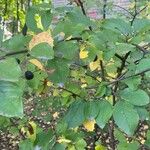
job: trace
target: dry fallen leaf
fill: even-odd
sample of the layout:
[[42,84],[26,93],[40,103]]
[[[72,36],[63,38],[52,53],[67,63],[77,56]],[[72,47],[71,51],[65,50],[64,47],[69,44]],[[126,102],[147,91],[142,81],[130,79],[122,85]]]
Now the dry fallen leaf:
[[94,127],[96,122],[94,119],[90,119],[86,121],[83,123],[84,128],[88,131],[94,131]]
[[53,39],[50,33],[48,32],[42,32],[38,34],[33,36],[32,40],[29,42],[29,48],[30,50],[35,46],[41,43],[45,42],[49,44],[49,45],[53,47]]

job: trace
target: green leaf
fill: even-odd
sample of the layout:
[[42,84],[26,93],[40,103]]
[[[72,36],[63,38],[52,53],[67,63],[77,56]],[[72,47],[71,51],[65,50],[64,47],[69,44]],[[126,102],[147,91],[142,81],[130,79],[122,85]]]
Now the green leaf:
[[134,31],[139,33],[140,32],[144,32],[150,29],[150,20],[142,18],[143,19],[136,19],[133,23],[133,25]]
[[19,150],[33,150],[34,148],[33,143],[29,140],[28,139],[21,141],[19,144]]
[[55,83],[62,83],[66,82],[67,79],[70,71],[69,70],[69,66],[66,60],[64,59],[56,59],[58,58],[51,60],[48,61],[48,68],[54,70],[54,71],[51,75],[50,73],[48,78],[50,78],[48,79]]
[[9,118],[2,116],[0,116],[0,130],[3,130],[6,126],[6,128],[10,125],[10,121]]
[[0,47],[2,46],[3,36],[3,32],[1,28],[0,30]]
[[52,14],[50,10],[48,10],[41,13],[41,19],[42,25],[45,30],[47,30],[51,23],[52,19]]
[[66,17],[74,24],[82,24],[86,26],[84,27],[88,26],[87,27],[92,25],[93,24],[91,20],[89,19],[91,18],[89,18],[84,15],[83,14],[81,10],[82,9],[80,9],[76,7],[72,9],[74,10],[70,12],[68,12]]
[[93,119],[98,115],[99,111],[99,105],[97,104],[100,104],[96,101],[88,101],[90,102],[86,102],[85,105],[85,115],[86,119]]
[[10,59],[5,59],[1,61],[0,62],[0,80],[15,82],[20,80],[19,79],[21,76],[21,70],[18,64],[14,58],[8,58]]
[[133,135],[134,132],[137,126],[139,121],[139,117],[137,112],[131,104],[123,101],[119,101],[115,106],[114,112],[113,115],[116,125],[127,134],[129,135]]
[[132,45],[127,43],[117,43],[116,46],[116,52],[120,55],[124,55],[130,51],[132,52],[135,51],[136,47],[135,49],[135,46]]
[[150,58],[144,58],[146,59],[142,59],[137,66],[136,71],[136,73],[139,73],[147,69],[150,69]]
[[139,89],[137,90],[132,90],[128,88],[127,88],[122,91],[120,93],[121,98],[134,105],[139,106],[147,105],[149,102],[149,98],[148,94],[144,91]]
[[97,117],[96,118],[96,123],[102,128],[104,128],[109,119],[111,118],[113,111],[112,107],[110,103],[106,101],[99,101],[97,104],[99,108],[99,112]]
[[148,131],[146,136],[147,138],[146,143],[145,141],[145,145],[149,147],[150,149],[150,131]]
[[66,146],[62,144],[57,143],[57,145],[56,143],[52,150],[66,150]]
[[35,19],[35,14],[37,14],[38,13],[36,9],[34,7],[30,7],[27,12],[26,17],[26,22],[27,26],[31,31],[35,32],[39,32],[42,30],[38,29],[36,20]]
[[139,107],[135,107],[135,108],[137,111],[139,115],[141,121],[148,120],[150,119],[149,112],[145,109],[147,108]]
[[72,60],[73,58],[77,58],[78,56],[78,51],[79,47],[78,47],[76,42],[68,41],[67,42],[65,41],[63,42],[58,43],[55,47],[56,54],[61,57]]
[[74,23],[73,23],[68,20],[62,20],[64,21],[60,21],[54,29],[53,33],[54,35],[55,36],[62,32],[62,30],[65,34],[65,38],[69,37],[70,36],[76,37],[81,36],[82,31],[85,30],[85,26],[81,24],[78,24],[74,25]]
[[105,85],[102,83],[101,83],[98,88],[96,92],[95,96],[100,96],[100,97],[104,96],[105,93],[106,95],[106,89],[107,91],[106,85]]
[[135,141],[131,143],[123,142],[119,143],[117,146],[117,150],[138,150],[140,146],[138,142],[136,141]]
[[119,130],[115,128],[114,134],[116,138],[119,142],[126,142],[127,141],[125,135],[123,134],[124,133]]
[[26,37],[20,34],[16,35],[13,36],[13,37],[8,40],[7,39],[4,43],[3,41],[2,47],[6,48],[8,51],[16,51],[14,52],[21,50],[25,50],[25,47],[27,39]]
[[127,84],[130,89],[133,90],[137,89],[139,84],[141,83],[141,78],[139,77],[134,77],[127,79],[123,81],[126,85]]
[[73,102],[70,107],[64,119],[66,119],[64,120],[68,123],[68,127],[70,128],[74,128],[82,124],[85,119],[84,113],[85,103],[83,101],[79,100],[78,100],[74,102]]
[[47,43],[41,43],[33,47],[29,53],[30,53],[30,55],[39,59],[47,60],[55,58],[54,57],[54,52],[52,47]]
[[78,140],[75,144],[76,150],[85,150],[86,144],[86,143],[84,139],[82,139]]
[[36,141],[36,145],[40,146],[42,149],[43,150],[49,150],[47,149],[52,148],[56,141],[54,140],[56,140],[54,134],[53,136],[53,132],[50,130],[46,132],[43,131],[37,134],[37,137],[35,143]]
[[130,24],[129,23],[129,22],[124,21],[126,20],[120,19],[115,19],[114,18],[110,19],[105,20],[105,22],[103,24],[104,28],[109,29],[113,31],[125,34],[125,35],[132,34],[133,30]]
[[22,100],[23,88],[23,84],[24,86],[23,82],[15,83],[10,82],[0,81],[0,115],[8,117],[22,117],[23,115],[23,107]]

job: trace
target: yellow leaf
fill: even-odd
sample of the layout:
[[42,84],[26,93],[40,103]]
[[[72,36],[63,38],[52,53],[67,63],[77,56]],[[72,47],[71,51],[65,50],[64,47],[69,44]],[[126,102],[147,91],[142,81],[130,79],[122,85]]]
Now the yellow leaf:
[[30,59],[29,62],[33,64],[39,68],[41,70],[45,71],[44,67],[41,62],[36,59]]
[[85,50],[81,50],[79,54],[81,60],[82,59],[89,57],[88,56],[88,54],[89,52]]
[[80,78],[80,79],[82,83],[86,83],[86,82],[85,78]]
[[83,123],[84,128],[88,131],[94,131],[95,126],[94,128],[96,121],[94,119],[90,120],[90,119],[86,121]]
[[29,43],[29,48],[30,50],[35,46],[41,43],[45,42],[49,44],[49,45],[53,47],[53,39],[50,33],[46,32],[42,32],[38,34],[33,36],[33,37]]
[[59,93],[58,89],[54,89],[53,94],[53,96],[58,96],[59,94]]
[[37,127],[35,123],[36,122],[30,121],[29,124],[27,134],[27,138],[31,139],[33,142],[35,141],[36,137],[36,127]]
[[81,88],[83,88],[87,87],[87,84],[83,84],[82,83]]
[[24,127],[21,128],[21,132],[24,136],[26,132],[26,131]]
[[47,81],[47,85],[48,87],[53,86],[53,83],[49,81]]
[[72,35],[70,36],[65,39],[66,41],[71,39],[72,37]]
[[106,147],[105,147],[101,145],[97,145],[95,148],[95,150],[106,150]]
[[111,95],[106,97],[105,97],[107,101],[111,104],[113,104],[113,96]]
[[89,66],[91,71],[93,71],[99,68],[100,66],[99,58],[98,60],[90,63]]
[[71,143],[71,140],[66,139],[62,137],[61,137],[57,140],[59,144],[60,143]]

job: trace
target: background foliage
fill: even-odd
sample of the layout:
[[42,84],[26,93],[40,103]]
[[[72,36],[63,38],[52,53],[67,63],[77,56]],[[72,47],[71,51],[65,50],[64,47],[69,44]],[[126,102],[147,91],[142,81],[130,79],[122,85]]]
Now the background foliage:
[[[6,20],[13,20],[16,24],[10,27],[17,28],[12,30],[13,37],[6,40],[3,34],[3,29],[0,33],[0,103],[0,126],[1,130],[10,132],[17,136],[21,136],[21,140],[19,144],[19,149],[38,149],[49,150],[47,149],[61,150],[65,149],[72,150],[81,150],[86,148],[99,150],[100,149],[129,149],[136,150],[140,148],[150,149],[149,140],[150,140],[149,127],[149,101],[150,61],[149,40],[150,22],[148,14],[150,5],[148,1],[133,1],[129,10],[125,10],[130,15],[126,17],[107,18],[106,9],[113,6],[108,3],[108,8],[105,0],[102,6],[103,10],[103,18],[99,20],[90,19],[86,14],[85,5],[81,0],[73,2],[74,7],[61,7],[53,10],[51,3],[44,3],[40,1],[24,1],[2,1],[3,15],[3,22],[6,23]],[[33,116],[42,116],[41,119],[45,122],[50,122],[46,129],[39,127]],[[141,122],[146,126],[146,132],[143,138],[139,139],[138,134]],[[54,22],[55,16],[59,16],[59,21]],[[8,7],[7,4],[11,5],[16,7]],[[32,107],[33,111],[29,111]]]

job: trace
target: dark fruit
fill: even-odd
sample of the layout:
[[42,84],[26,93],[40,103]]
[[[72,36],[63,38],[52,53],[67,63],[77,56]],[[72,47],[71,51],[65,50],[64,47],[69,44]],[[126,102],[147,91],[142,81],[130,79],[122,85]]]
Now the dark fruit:
[[30,80],[34,78],[34,74],[30,71],[26,71],[25,74],[25,78],[28,80]]
[[30,54],[29,53],[25,56],[30,57]]
[[17,63],[20,64],[20,59],[16,58]]

